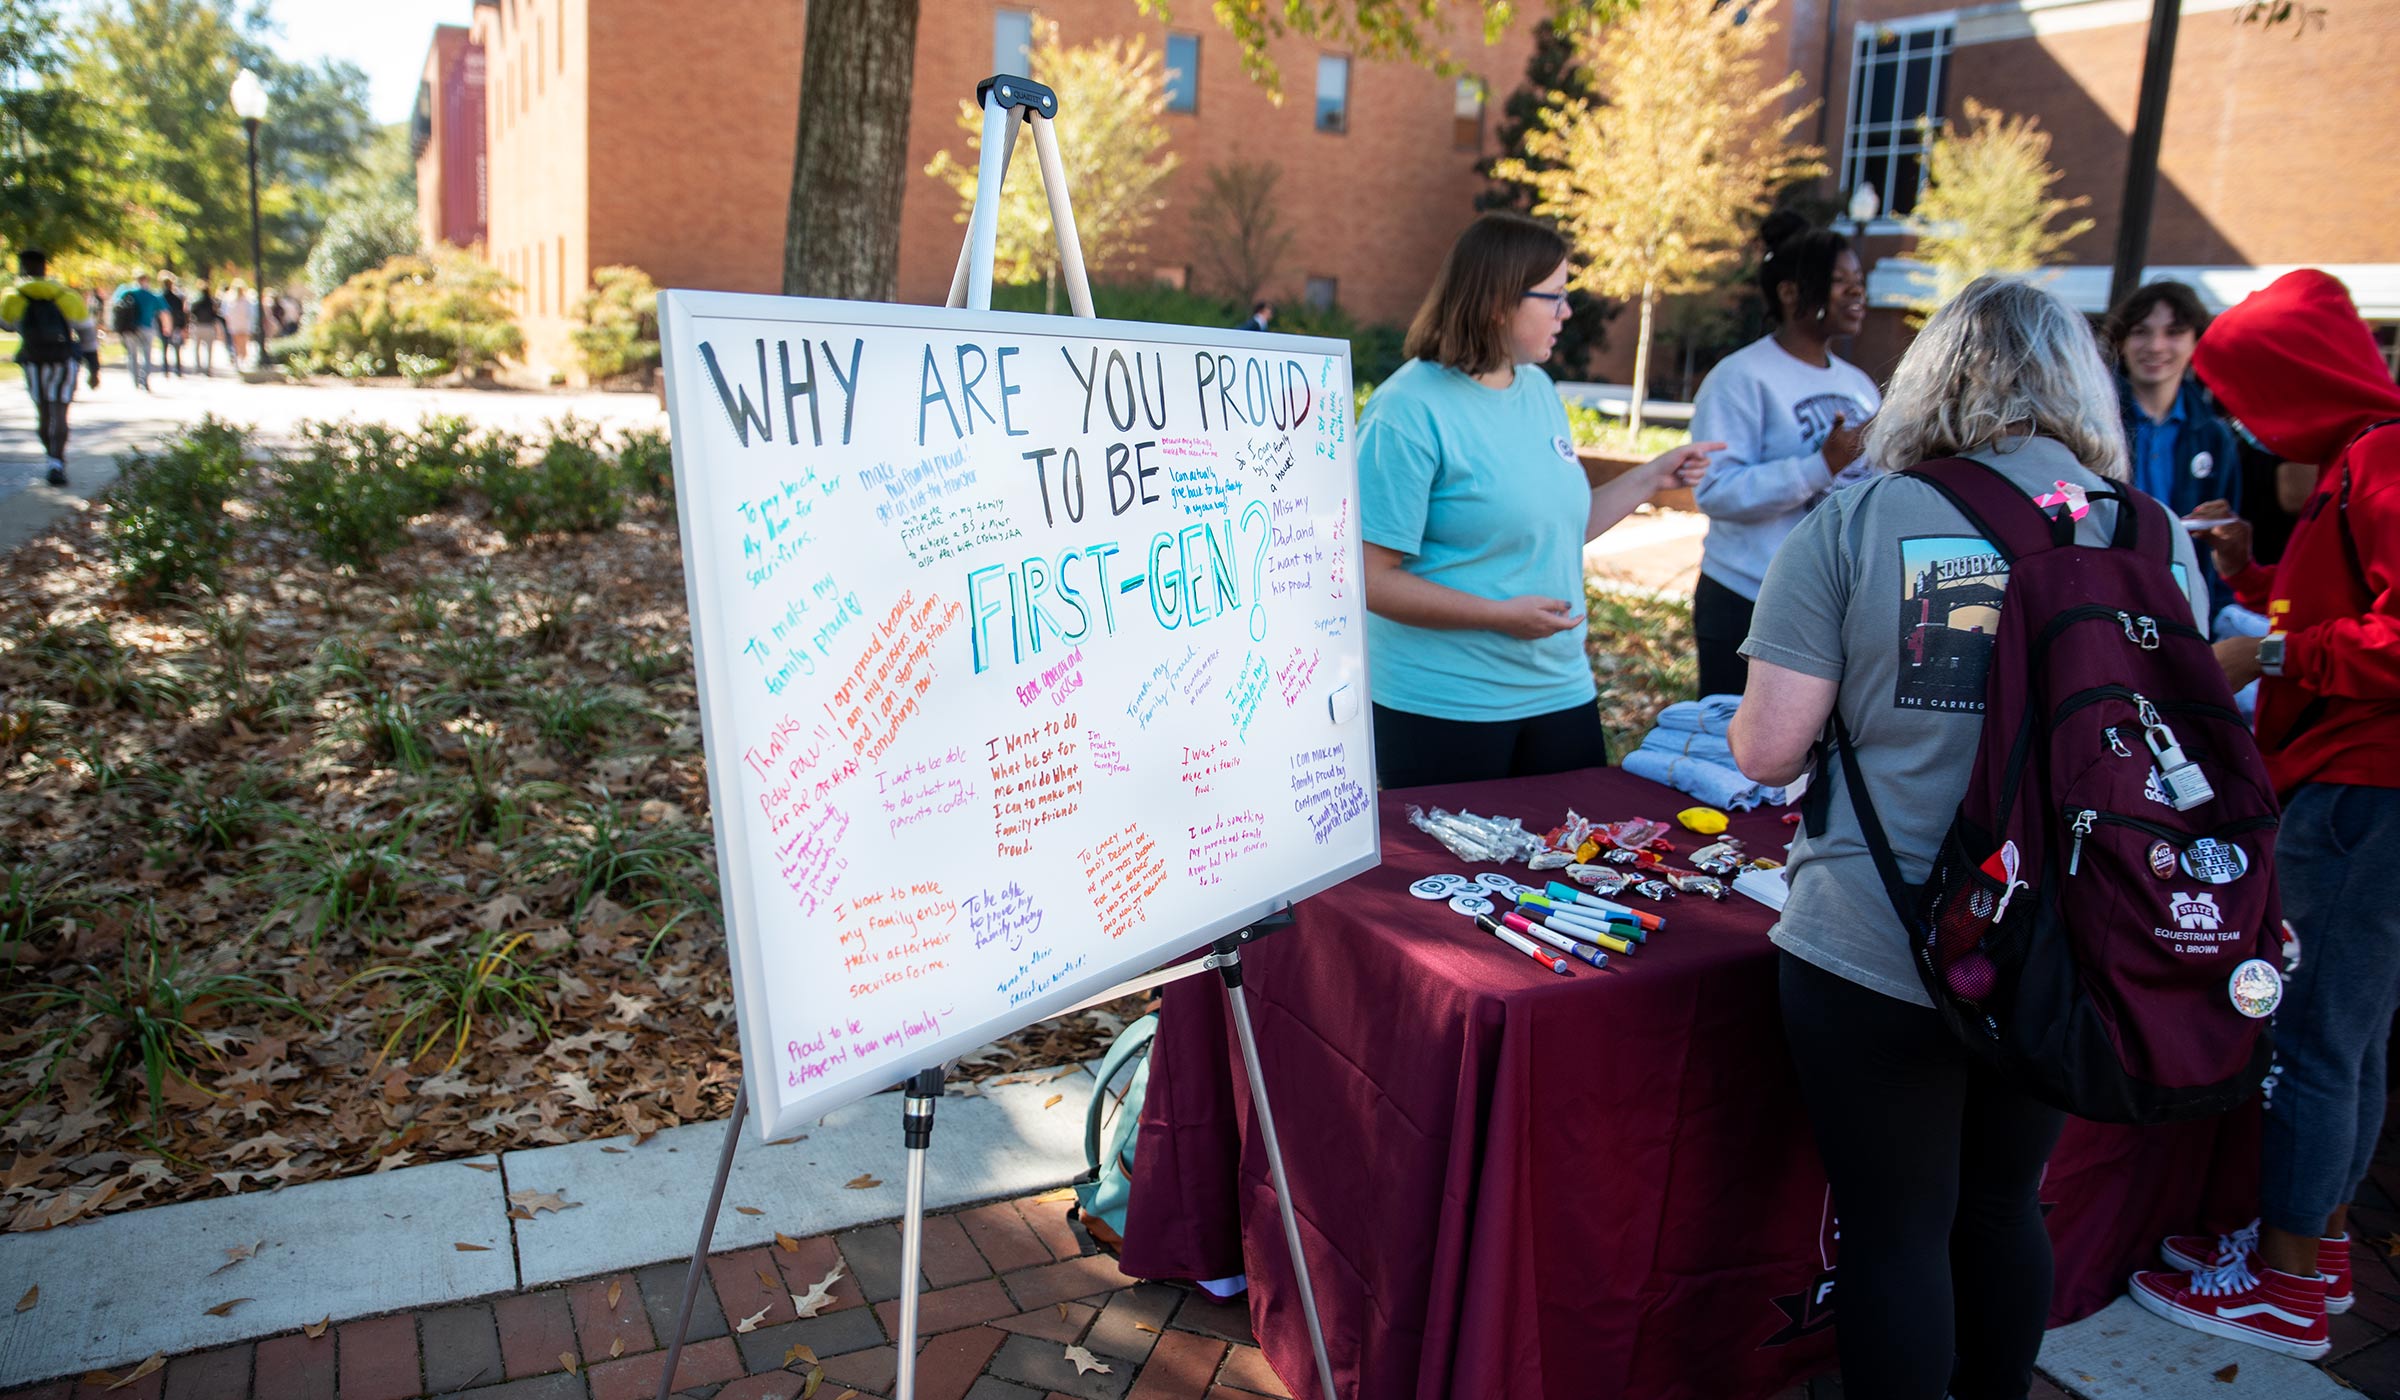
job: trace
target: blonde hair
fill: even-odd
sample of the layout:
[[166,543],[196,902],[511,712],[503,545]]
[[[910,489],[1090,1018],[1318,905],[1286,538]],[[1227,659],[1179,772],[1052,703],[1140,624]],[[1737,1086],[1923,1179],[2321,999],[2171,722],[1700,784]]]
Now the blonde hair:
[[1897,366],[1881,409],[1868,428],[1863,449],[1869,464],[1882,471],[1903,470],[1924,461],[1992,448],[2017,437],[2040,436],[2062,443],[2089,471],[2115,482],[2130,478],[2115,387],[2101,357],[2097,340],[2083,317],[2054,294],[2016,278],[1985,276],[1972,282],[1928,321]]

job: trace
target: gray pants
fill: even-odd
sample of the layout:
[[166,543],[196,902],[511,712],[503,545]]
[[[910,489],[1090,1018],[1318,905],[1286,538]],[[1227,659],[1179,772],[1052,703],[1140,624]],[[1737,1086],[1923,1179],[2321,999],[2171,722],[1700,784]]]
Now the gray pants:
[[125,351],[128,370],[135,388],[147,390],[151,364],[151,355],[156,333],[149,330],[118,331],[118,338]]
[[2300,937],[2301,967],[2289,976],[2274,1027],[2278,1068],[2266,1115],[2262,1160],[2262,1218],[2267,1225],[2305,1237],[2319,1236],[2333,1210],[2349,1201],[2373,1162],[2385,1111],[2387,1042],[2400,1001],[2400,903],[2393,899],[2386,862],[2400,847],[2400,788],[2304,784],[2285,807],[2275,846],[2284,914]]

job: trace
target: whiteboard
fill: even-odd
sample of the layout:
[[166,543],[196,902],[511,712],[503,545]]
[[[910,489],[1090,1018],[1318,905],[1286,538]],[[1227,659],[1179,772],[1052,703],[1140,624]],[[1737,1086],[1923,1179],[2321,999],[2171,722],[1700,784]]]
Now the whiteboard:
[[766,1138],[1048,1016],[1377,863],[1349,347],[1336,339],[864,303],[670,290],[658,303],[681,532],[725,922],[752,1117]]

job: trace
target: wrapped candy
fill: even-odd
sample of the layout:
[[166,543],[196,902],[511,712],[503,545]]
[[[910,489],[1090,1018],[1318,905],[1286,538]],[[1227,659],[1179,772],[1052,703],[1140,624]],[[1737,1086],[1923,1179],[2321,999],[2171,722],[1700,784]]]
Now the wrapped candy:
[[1594,834],[1600,845],[1622,851],[1639,851],[1656,848],[1655,844],[1664,841],[1670,829],[1666,823],[1646,818],[1635,818],[1605,824],[1595,829]]
[[1722,878],[1730,878],[1740,871],[1747,857],[1743,845],[1739,840],[1727,838],[1695,851],[1689,859],[1695,869],[1705,874]]

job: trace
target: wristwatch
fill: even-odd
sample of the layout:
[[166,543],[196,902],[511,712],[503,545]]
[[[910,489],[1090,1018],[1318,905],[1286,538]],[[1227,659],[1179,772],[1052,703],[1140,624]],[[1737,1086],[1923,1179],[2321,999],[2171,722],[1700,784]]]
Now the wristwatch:
[[2274,633],[2261,638],[2257,652],[2257,659],[2263,673],[2269,676],[2282,677],[2287,636],[2280,633]]

